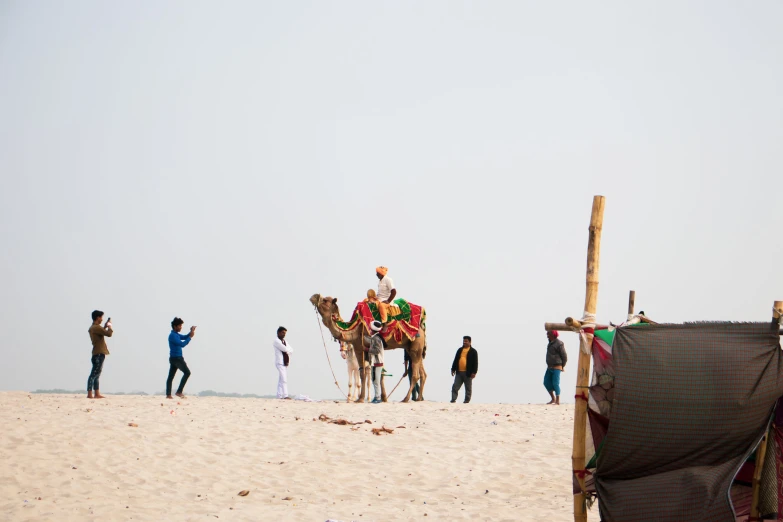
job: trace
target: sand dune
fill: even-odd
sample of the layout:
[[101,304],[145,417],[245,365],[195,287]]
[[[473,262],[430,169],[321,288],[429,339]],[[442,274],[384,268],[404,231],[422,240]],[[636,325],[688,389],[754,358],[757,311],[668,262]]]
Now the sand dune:
[[[151,521],[172,520],[405,520],[427,516],[429,520],[572,520],[570,462],[573,406],[418,403],[358,404],[196,397],[174,402],[159,396],[110,396],[105,400],[88,400],[80,396],[0,392],[0,417],[4,431],[0,441],[0,519],[12,521],[41,520]],[[370,420],[373,424],[341,425],[315,420],[322,414],[355,422]],[[393,434],[373,435],[371,429],[384,426],[395,429]]]

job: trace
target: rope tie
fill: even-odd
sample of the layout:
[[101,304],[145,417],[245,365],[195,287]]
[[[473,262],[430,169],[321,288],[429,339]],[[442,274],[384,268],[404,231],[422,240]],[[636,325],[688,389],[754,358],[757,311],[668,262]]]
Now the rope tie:
[[342,389],[339,384],[336,376],[332,367],[324,337],[321,322],[319,319],[317,309],[315,312],[316,319],[319,326],[319,332],[320,332],[327,359],[335,384],[346,399],[348,401],[348,397]]
[[586,355],[591,355],[591,345],[587,341],[586,334],[590,334],[594,333],[594,330],[596,318],[595,314],[585,311],[584,310],[582,318],[580,321],[582,325],[579,335],[581,339],[580,346],[580,351]]
[[583,479],[587,476],[592,474],[589,470],[583,469],[585,470],[573,470],[573,472],[578,478]]
[[594,324],[584,325],[584,323],[579,332],[580,338],[580,350],[583,354],[587,355],[591,355],[591,343],[588,343],[587,338],[587,334],[594,334]]
[[588,400],[588,398],[586,393],[582,393],[574,396],[575,399],[580,400],[580,399],[585,401],[586,403]]

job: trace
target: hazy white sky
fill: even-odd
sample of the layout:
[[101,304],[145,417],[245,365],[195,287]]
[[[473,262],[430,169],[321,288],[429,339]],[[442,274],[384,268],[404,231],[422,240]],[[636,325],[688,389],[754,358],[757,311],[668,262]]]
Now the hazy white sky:
[[[84,388],[90,368],[89,313],[97,307],[112,317],[116,330],[101,380],[102,391],[163,391],[168,368],[167,336],[175,314],[200,328],[184,354],[193,373],[186,391],[214,390],[272,394],[277,386],[271,344],[277,325],[286,325],[295,352],[289,372],[290,392],[337,398],[309,296],[315,292],[339,297],[345,307],[376,286],[375,265],[389,266],[400,296],[427,307],[428,316],[427,399],[448,400],[451,362],[463,334],[472,335],[481,362],[473,393],[475,402],[546,402],[543,322],[582,314],[587,230],[593,194],[607,196],[597,316],[603,321],[623,321],[629,289],[637,290],[637,307],[658,321],[769,319],[774,299],[783,299],[780,192],[783,152],[783,5],[779,2],[300,2],[53,2],[0,0],[0,389]],[[575,364],[563,375],[563,399],[573,401]],[[387,353],[387,366],[398,379],[403,364],[401,351]],[[327,346],[342,383],[346,370],[334,343]],[[574,364],[578,339],[569,333],[562,337]]]

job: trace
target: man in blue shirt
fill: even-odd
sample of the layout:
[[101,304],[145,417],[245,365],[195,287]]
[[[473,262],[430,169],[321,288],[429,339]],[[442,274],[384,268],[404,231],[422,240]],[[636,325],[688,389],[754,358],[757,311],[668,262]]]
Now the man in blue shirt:
[[195,334],[196,326],[191,326],[189,334],[185,335],[180,333],[183,327],[184,322],[181,318],[175,317],[171,324],[172,330],[169,336],[170,358],[169,356],[170,367],[166,387],[166,395],[168,399],[173,399],[171,392],[174,377],[178,369],[183,373],[176,395],[181,398],[186,398],[183,393],[185,385],[191,373],[182,355],[182,348],[188,345]]

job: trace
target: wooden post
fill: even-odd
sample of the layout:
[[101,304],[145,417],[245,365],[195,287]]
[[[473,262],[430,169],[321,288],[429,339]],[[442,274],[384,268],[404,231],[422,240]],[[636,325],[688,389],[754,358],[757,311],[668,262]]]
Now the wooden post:
[[629,294],[628,311],[628,320],[630,321],[632,318],[634,314],[635,302],[635,291],[631,290]]
[[[586,289],[584,311],[588,314],[595,315],[597,306],[600,262],[600,246],[605,200],[604,196],[594,196],[589,231],[586,277]],[[575,406],[573,443],[572,456],[572,465],[573,473],[579,485],[580,491],[574,495],[574,522],[587,522],[587,509],[584,491],[586,455],[587,400],[577,398]],[[591,357],[591,347],[594,335],[590,333],[580,337],[581,343],[578,362],[576,390],[577,396],[588,397]]]
[[579,330],[574,328],[564,323],[560,323],[546,322],[545,325],[545,331],[566,331],[575,332]]
[[[555,330],[560,331],[576,332],[578,333],[581,327],[581,322],[577,320],[571,318],[567,318],[565,323],[545,322],[545,331],[551,331]],[[601,325],[597,324],[596,327],[600,329],[609,327],[607,325]],[[573,326],[574,323],[577,326]],[[569,324],[569,320],[571,321]]]
[[[760,442],[756,451],[755,467],[752,482],[752,502],[751,507],[750,520],[759,520],[759,490],[762,471],[767,447],[768,437],[768,433],[765,433]],[[783,301],[775,301],[773,307],[773,312],[772,323],[776,325],[778,330],[781,319],[781,313],[783,313]]]

